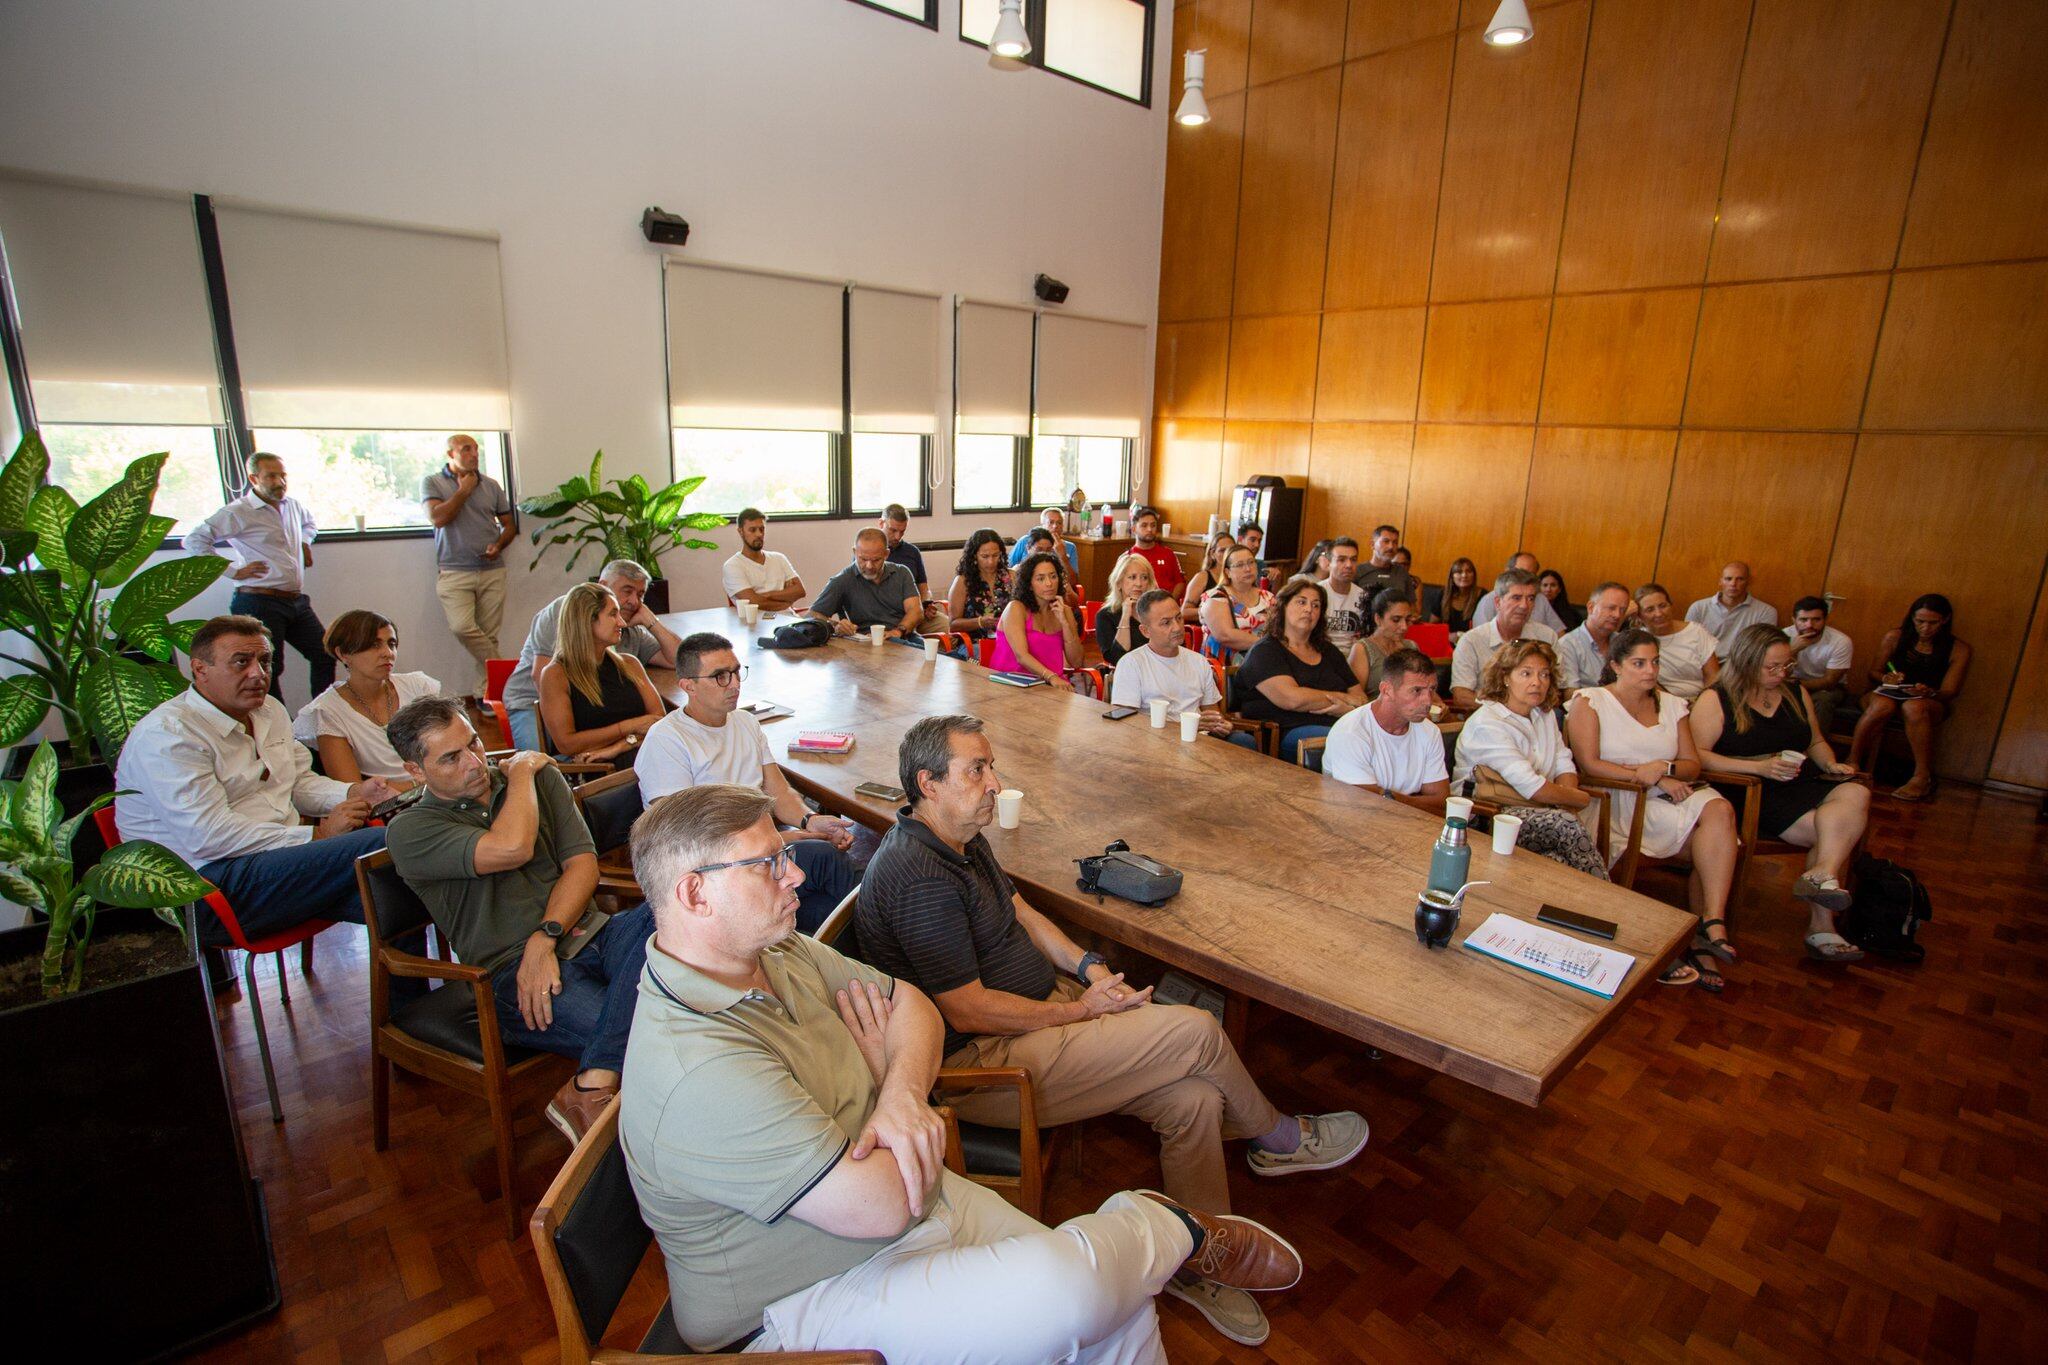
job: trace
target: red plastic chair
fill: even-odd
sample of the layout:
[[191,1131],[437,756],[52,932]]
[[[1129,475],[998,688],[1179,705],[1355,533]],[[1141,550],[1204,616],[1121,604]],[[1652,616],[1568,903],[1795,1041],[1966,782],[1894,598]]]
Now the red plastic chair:
[[506,685],[518,664],[518,659],[490,659],[485,661],[486,685],[485,700],[502,701]]
[[1409,626],[1406,636],[1406,643],[1437,662],[1452,655],[1449,627],[1441,623],[1416,623]]
[[[256,965],[259,955],[276,954],[279,992],[286,1006],[290,1005],[288,987],[282,956],[283,951],[296,944],[300,946],[302,972],[312,975],[312,939],[335,922],[323,919],[309,919],[281,932],[251,940],[245,936],[234,910],[220,891],[212,890],[203,898],[206,905],[213,911],[234,946],[246,954],[245,980],[274,1125],[282,1123],[283,1117],[257,984]],[[95,823],[108,849],[121,843],[113,805],[94,811]]]
[[1093,633],[1100,613],[1103,609],[1105,604],[1100,601],[1090,601],[1083,604],[1081,625],[1084,633]]
[[991,635],[975,641],[975,653],[977,662],[985,668],[992,667],[992,659],[996,641],[995,636]]

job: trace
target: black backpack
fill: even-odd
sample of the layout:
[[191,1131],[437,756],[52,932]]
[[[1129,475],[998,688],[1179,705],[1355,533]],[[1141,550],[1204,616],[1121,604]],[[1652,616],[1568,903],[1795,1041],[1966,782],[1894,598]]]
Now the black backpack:
[[1914,940],[1920,923],[1933,919],[1927,890],[1909,869],[1885,859],[1859,854],[1854,865],[1855,890],[1853,902],[1840,924],[1842,935],[1867,952],[1916,964],[1924,959],[1925,949]]

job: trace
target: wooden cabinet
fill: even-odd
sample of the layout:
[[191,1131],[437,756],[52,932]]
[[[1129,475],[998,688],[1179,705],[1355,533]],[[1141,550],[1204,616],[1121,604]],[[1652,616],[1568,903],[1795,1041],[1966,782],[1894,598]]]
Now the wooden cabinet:
[[[1100,601],[1105,598],[1111,571],[1119,558],[1134,546],[1135,540],[1128,536],[1103,538],[1093,537],[1071,538],[1077,549],[1084,601]],[[1191,575],[1200,565],[1205,543],[1201,538],[1175,535],[1164,539],[1176,551],[1184,572]]]

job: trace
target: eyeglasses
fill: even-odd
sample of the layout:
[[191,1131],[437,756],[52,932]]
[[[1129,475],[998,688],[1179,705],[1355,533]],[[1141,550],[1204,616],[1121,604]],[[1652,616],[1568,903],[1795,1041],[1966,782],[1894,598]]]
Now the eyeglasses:
[[786,844],[774,854],[761,857],[716,863],[691,869],[693,873],[700,874],[759,865],[767,865],[771,879],[778,880],[785,874],[792,857],[792,848]]
[[748,666],[741,665],[731,668],[723,669],[700,675],[687,675],[686,680],[694,681],[701,680],[709,680],[722,687],[743,679],[747,676]]

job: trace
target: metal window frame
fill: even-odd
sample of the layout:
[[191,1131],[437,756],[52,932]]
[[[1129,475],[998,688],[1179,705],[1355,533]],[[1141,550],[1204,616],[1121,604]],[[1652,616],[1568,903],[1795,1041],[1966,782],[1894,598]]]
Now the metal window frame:
[[922,20],[903,13],[899,10],[874,0],[851,0],[856,4],[936,32],[938,25],[938,0],[924,0],[925,16]]
[[[1025,0],[1023,19],[1032,49],[1021,60],[1022,64],[1061,78],[1119,100],[1150,109],[1154,84],[1154,54],[1158,0],[1128,0],[1143,7],[1145,17],[1144,36],[1142,45],[1141,96],[1133,97],[1045,63],[1045,13],[1047,6],[1060,0]],[[956,26],[960,41],[986,51],[988,44],[967,36],[964,31],[964,15]],[[964,7],[964,0],[956,0],[956,17]]]

